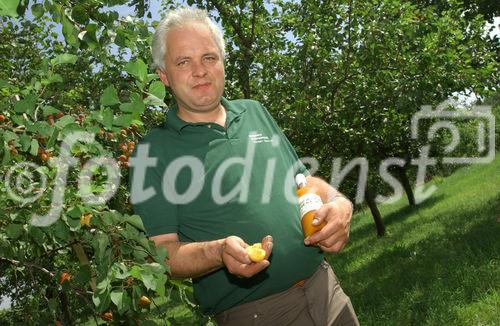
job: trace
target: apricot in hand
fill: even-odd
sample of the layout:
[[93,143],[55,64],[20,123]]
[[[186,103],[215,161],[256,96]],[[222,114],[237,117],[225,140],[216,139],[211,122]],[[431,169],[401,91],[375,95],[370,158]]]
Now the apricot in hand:
[[266,254],[265,250],[262,249],[262,244],[260,243],[256,243],[246,248],[247,253],[249,256],[252,262],[259,262],[263,260],[264,260]]

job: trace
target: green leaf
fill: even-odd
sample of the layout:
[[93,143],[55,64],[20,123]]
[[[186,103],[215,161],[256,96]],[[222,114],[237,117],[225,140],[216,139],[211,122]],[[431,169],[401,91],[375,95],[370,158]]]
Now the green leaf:
[[29,149],[31,141],[31,137],[29,136],[25,133],[23,133],[23,134],[19,136],[19,142],[21,145],[21,150],[25,152]]
[[92,271],[90,266],[88,265],[83,265],[75,276],[75,279],[77,282],[84,283],[84,284],[90,281],[91,279]]
[[42,4],[41,4],[35,3],[37,4],[33,4],[33,5],[31,8],[32,13],[35,19],[37,19],[43,16],[44,12],[44,9]]
[[120,308],[122,304],[123,294],[123,290],[119,291],[115,291],[111,292],[110,297],[111,295],[111,300],[120,310]]
[[109,278],[106,278],[104,279],[98,283],[96,287],[97,293],[104,293],[109,287],[111,283],[110,282]]
[[82,24],[86,24],[89,19],[89,16],[85,7],[77,4],[74,7],[71,14],[72,17],[77,23]]
[[142,276],[142,280],[146,288],[152,290],[156,290],[156,281],[153,275],[149,274],[143,274]]
[[78,33],[75,27],[71,21],[66,17],[66,14],[63,14],[61,19],[62,27],[62,32],[64,36],[67,43],[68,44],[74,46],[78,45],[78,40],[77,35]]
[[[168,257],[168,253],[165,247],[163,246],[161,246],[156,248],[156,255],[155,259],[158,263],[163,264],[165,263],[165,261]],[[167,264],[167,272],[169,267]]]
[[29,95],[28,95],[23,99],[15,103],[14,108],[15,112],[20,113],[30,113],[34,108],[36,104],[37,98],[35,95],[31,94]]
[[69,241],[69,231],[65,223],[62,219],[58,219],[55,223],[50,226],[51,230],[51,233],[57,237],[57,238],[62,240],[65,241]]
[[30,154],[34,156],[37,156],[38,154],[39,144],[37,140],[36,139],[32,139],[31,141],[30,150]]
[[98,311],[101,312],[107,309],[109,306],[111,302],[109,292],[109,290],[107,290],[101,293],[94,293],[92,299]]
[[142,279],[142,276],[143,270],[140,266],[134,265],[130,270],[129,272],[131,276],[137,279]]
[[[10,162],[11,158],[11,154],[10,150],[7,146],[7,144],[4,144],[3,154],[3,156],[2,160],[1,165],[5,166],[6,165]],[[1,149],[0,151],[0,154],[2,153]],[[2,155],[0,155],[1,157]]]
[[160,81],[156,81],[152,82],[149,88],[149,93],[153,95],[157,98],[161,100],[163,100],[166,94],[165,88],[164,84]]
[[127,268],[124,263],[118,263],[118,262],[113,265],[112,269],[114,272],[114,274],[115,278],[120,279],[124,279],[128,277],[130,275]]
[[97,256],[100,261],[104,256],[107,247],[109,243],[109,239],[107,235],[105,234],[99,233],[96,237],[94,241],[94,247],[97,252]]
[[138,229],[144,232],[146,232],[141,218],[139,215],[132,215],[126,219],[126,222],[129,223]]
[[6,227],[5,231],[8,237],[9,237],[15,240],[16,239],[23,233],[23,225],[19,224],[10,224]]
[[67,218],[66,221],[68,226],[71,231],[76,231],[80,229],[81,229],[80,219]]
[[49,125],[46,121],[38,121],[33,124],[32,124],[26,126],[26,130],[40,135],[41,136],[45,137],[49,137],[53,132],[54,127]]
[[[157,274],[161,274],[165,272],[165,271],[164,267],[160,264],[155,262],[156,263],[150,263],[146,265],[151,272],[156,275]],[[148,241],[150,241],[149,239]]]
[[72,218],[77,219],[77,218],[79,219],[82,214],[82,212],[79,207],[71,207],[66,213],[66,215],[70,216]]
[[51,60],[52,65],[57,66],[55,65],[66,64],[75,64],[78,58],[76,55],[67,53],[65,53],[57,56]]
[[39,227],[30,226],[29,228],[28,226],[28,233],[32,239],[34,239],[37,244],[39,245],[43,245],[45,241],[44,240],[44,235],[43,231],[41,231]]
[[59,74],[49,74],[48,78],[44,79],[41,80],[41,84],[44,85],[60,82],[63,82],[63,79],[61,75]]
[[130,306],[132,301],[130,297],[127,293],[128,292],[124,292],[122,298],[122,302],[121,306],[118,306],[119,312],[121,313],[129,309]]
[[145,63],[140,59],[136,60],[138,61],[132,62],[133,61],[128,62],[125,66],[125,71],[132,75],[138,79],[142,82],[146,81],[147,75],[147,67]]
[[132,119],[132,115],[128,114],[122,114],[124,115],[117,116],[114,118],[113,125],[127,128],[128,127],[131,125]]
[[130,96],[131,103],[125,103],[120,105],[120,110],[124,112],[131,113],[141,114],[145,111],[145,106],[143,102],[142,103],[141,95],[137,93],[132,93]]
[[113,124],[113,113],[111,109],[109,108],[107,108],[103,110],[102,114],[103,120],[102,118],[102,123],[107,129],[111,129]]
[[18,16],[17,12],[17,8],[19,4],[20,0],[0,0],[0,16],[7,16],[16,17]]
[[55,123],[56,126],[62,129],[63,128],[67,125],[75,122],[75,120],[72,116],[66,115],[65,115]]
[[164,274],[157,274],[156,281],[156,293],[160,296],[164,296],[165,294],[165,285],[167,281],[167,276]]
[[52,115],[60,112],[61,111],[51,106],[47,105],[42,108],[43,114],[44,117],[48,117],[47,116],[52,114]]
[[57,141],[58,133],[59,135],[59,130],[56,128],[52,128],[52,132],[49,139],[46,144],[48,149],[54,146],[56,141]]
[[9,82],[3,79],[0,79],[0,89],[5,88],[11,87],[10,86],[10,84],[8,83]]
[[13,132],[8,130],[6,130],[3,135],[4,141],[8,143],[10,140],[14,140],[15,141],[19,140],[19,136]]
[[146,105],[157,106],[163,107],[167,107],[163,100],[160,99],[153,95],[149,95],[144,99],[143,103]]
[[114,86],[112,85],[111,85],[106,88],[101,96],[100,103],[101,101],[101,105],[106,106],[110,106],[121,103],[118,97],[117,92]]

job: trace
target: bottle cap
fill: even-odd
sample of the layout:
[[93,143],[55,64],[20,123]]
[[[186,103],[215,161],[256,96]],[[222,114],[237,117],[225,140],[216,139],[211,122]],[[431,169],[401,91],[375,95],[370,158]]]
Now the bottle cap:
[[298,174],[295,176],[295,180],[297,187],[297,188],[301,188],[305,186],[306,184],[306,177],[302,174]]

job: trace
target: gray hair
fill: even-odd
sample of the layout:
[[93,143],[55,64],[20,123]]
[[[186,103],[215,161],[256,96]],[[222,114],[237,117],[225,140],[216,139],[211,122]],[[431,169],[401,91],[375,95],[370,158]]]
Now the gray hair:
[[152,44],[152,54],[154,66],[162,70],[165,70],[164,58],[167,51],[167,36],[169,31],[190,22],[196,22],[204,24],[208,27],[212,34],[215,42],[220,51],[221,56],[223,61],[225,56],[225,44],[222,31],[208,16],[207,11],[193,8],[185,7],[187,8],[180,8],[168,13],[167,16],[162,19],[156,28]]

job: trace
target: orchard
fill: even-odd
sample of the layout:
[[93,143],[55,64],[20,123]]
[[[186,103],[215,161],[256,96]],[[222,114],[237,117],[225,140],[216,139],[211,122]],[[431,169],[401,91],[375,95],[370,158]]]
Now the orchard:
[[[216,0],[161,1],[121,0],[0,0],[0,190],[0,298],[10,301],[8,310],[0,310],[0,325],[213,325],[211,318],[200,314],[192,293],[191,281],[171,280],[165,261],[169,254],[147,238],[140,216],[135,215],[129,200],[128,162],[138,143],[149,130],[164,123],[168,105],[172,104],[172,98],[150,65],[152,32],[163,12],[182,4],[194,5],[208,10],[224,30],[227,45],[225,96],[229,98],[253,98],[263,103],[281,126],[300,156],[315,157],[321,165],[317,173],[328,181],[333,157],[347,161],[360,157],[370,160],[365,196],[380,237],[386,231],[374,198],[376,194],[389,195],[392,190],[378,178],[378,166],[386,157],[400,157],[409,162],[418,155],[422,142],[412,140],[409,135],[411,117],[424,105],[438,104],[456,92],[467,90],[479,96],[492,96],[498,88],[498,38],[489,38],[485,32],[486,22],[499,14],[494,8],[495,1],[470,2],[452,1],[238,1],[227,3]],[[411,204],[415,204],[411,188],[417,171],[406,164],[396,171]],[[340,189],[353,199],[356,192],[356,176],[350,175]],[[434,153],[438,159],[447,143],[443,136]],[[262,248],[252,247],[252,258],[257,261],[262,259]]]

